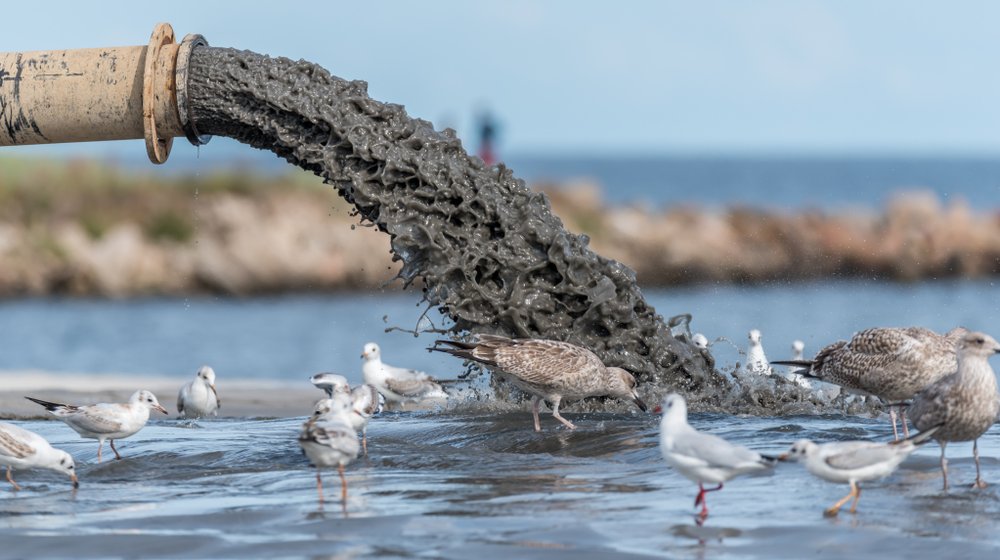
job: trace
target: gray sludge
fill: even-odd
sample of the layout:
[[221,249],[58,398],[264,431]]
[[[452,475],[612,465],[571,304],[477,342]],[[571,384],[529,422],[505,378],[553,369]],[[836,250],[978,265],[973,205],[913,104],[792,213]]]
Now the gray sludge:
[[424,284],[424,298],[454,320],[453,330],[563,339],[591,348],[608,364],[634,371],[642,382],[709,396],[728,383],[714,370],[711,356],[674,337],[653,308],[644,301],[632,270],[589,250],[587,237],[566,232],[543,194],[533,193],[504,166],[489,167],[466,153],[452,131],[436,132],[430,122],[408,117],[402,106],[371,100],[365,82],[341,80],[315,64],[231,49],[197,48],[192,55],[189,90],[192,113],[200,132],[230,137],[257,148],[269,150],[293,164],[318,174],[358,209],[359,216],[390,235],[393,255],[403,262],[401,277],[406,285],[418,279]]

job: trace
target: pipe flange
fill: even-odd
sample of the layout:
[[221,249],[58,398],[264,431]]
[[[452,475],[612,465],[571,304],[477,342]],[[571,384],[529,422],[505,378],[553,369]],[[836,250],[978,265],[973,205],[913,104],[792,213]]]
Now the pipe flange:
[[162,138],[157,132],[156,98],[155,79],[160,52],[164,46],[174,44],[175,36],[172,27],[166,23],[160,23],[155,27],[146,51],[143,84],[143,108],[144,132],[147,151],[150,160],[155,164],[161,164],[166,161],[172,146],[172,137]]
[[176,85],[177,108],[181,123],[186,137],[192,145],[198,146],[206,144],[211,140],[212,135],[202,134],[198,131],[195,121],[191,115],[190,100],[188,93],[190,56],[195,47],[209,46],[208,41],[201,34],[187,34],[181,41],[177,56],[175,81]]

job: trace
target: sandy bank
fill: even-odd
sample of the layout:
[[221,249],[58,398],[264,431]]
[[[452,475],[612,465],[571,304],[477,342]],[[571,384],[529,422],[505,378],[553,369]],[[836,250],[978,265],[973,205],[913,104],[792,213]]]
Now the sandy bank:
[[[34,371],[0,372],[0,418],[48,418],[41,407],[25,399],[26,395],[56,402],[75,404],[88,404],[100,402],[125,402],[136,389],[147,389],[154,393],[172,417],[176,417],[176,399],[178,390],[188,380],[158,377],[133,377],[121,375],[58,374]],[[219,416],[243,418],[297,417],[309,414],[313,404],[323,394],[306,383],[288,383],[258,380],[232,381],[217,384],[223,406]]]

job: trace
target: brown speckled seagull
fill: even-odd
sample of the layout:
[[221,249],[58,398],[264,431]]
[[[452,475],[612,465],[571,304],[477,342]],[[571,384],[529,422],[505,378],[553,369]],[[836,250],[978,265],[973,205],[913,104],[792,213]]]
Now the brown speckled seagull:
[[969,332],[959,341],[957,353],[957,370],[928,387],[917,395],[911,407],[910,413],[914,426],[921,430],[940,424],[940,428],[933,436],[941,445],[941,463],[944,489],[948,490],[946,450],[946,443],[953,441],[973,441],[973,451],[976,468],[976,478],[973,488],[985,488],[986,484],[981,478],[977,439],[995,423],[1000,412],[1000,398],[996,376],[988,361],[989,356],[1000,352],[1000,343],[990,336],[979,332]]
[[532,407],[535,431],[540,431],[539,406],[542,399],[552,403],[552,415],[569,429],[575,429],[574,425],[559,414],[560,403],[565,400],[570,401],[595,396],[611,396],[634,402],[641,410],[646,411],[646,406],[636,392],[636,381],[632,374],[621,368],[607,366],[590,350],[565,342],[540,339],[515,339],[494,335],[478,335],[475,342],[439,340],[434,343],[450,346],[446,349],[435,346],[431,350],[443,352],[487,366],[520,389],[532,395]]
[[[777,361],[772,364],[801,366],[808,369],[797,373],[840,386],[852,393],[875,396],[887,403],[899,403],[913,398],[915,394],[957,369],[955,346],[968,330],[959,326],[943,335],[922,327],[902,328],[872,328],[858,332],[848,341],[839,341],[822,348],[812,360]],[[894,434],[898,440],[896,407],[890,406]],[[908,436],[905,417],[905,411],[901,411],[904,434]]]

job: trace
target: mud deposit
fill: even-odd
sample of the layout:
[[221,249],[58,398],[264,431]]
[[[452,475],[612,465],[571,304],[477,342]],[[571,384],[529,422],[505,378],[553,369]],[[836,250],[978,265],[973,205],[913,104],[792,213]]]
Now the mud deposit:
[[230,137],[257,148],[270,150],[287,161],[321,176],[355,206],[361,219],[390,235],[393,255],[404,263],[399,276],[406,285],[421,279],[425,300],[453,319],[452,332],[484,332],[563,339],[591,348],[609,365],[628,368],[644,381],[709,394],[726,381],[712,371],[710,356],[674,337],[655,310],[643,299],[631,269],[588,250],[588,237],[567,232],[544,195],[532,192],[504,166],[489,167],[467,154],[451,129],[438,133],[429,122],[409,117],[402,106],[375,101],[367,95],[367,83],[340,79],[315,64],[230,49],[204,47],[192,53],[189,90],[192,115],[203,133]]

